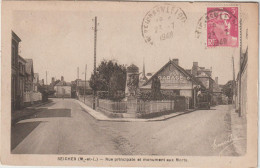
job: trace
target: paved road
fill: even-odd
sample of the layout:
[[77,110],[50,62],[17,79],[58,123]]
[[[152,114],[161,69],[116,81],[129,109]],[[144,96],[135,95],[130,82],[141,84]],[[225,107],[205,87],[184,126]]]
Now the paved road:
[[80,107],[76,100],[70,99],[53,99],[53,103],[36,108],[36,114],[28,118],[17,123],[12,129],[12,153],[41,154],[78,154],[129,155],[183,155],[187,156],[192,155],[200,156],[233,155],[237,155],[232,144],[230,146],[230,119],[229,110],[230,106],[218,106],[211,110],[202,110],[183,115],[163,121],[147,122],[121,122],[99,121],[96,120]]

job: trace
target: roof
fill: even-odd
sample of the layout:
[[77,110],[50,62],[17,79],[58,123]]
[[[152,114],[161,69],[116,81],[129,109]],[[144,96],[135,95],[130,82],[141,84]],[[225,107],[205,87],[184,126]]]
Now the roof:
[[184,69],[178,65],[173,62],[175,61],[169,60],[169,62],[168,62],[158,71],[150,78],[143,84],[143,86],[147,85],[150,81],[162,71],[169,65],[171,64],[178,69],[181,73],[190,78],[190,80],[197,84],[198,84],[205,88],[205,87],[202,83],[202,82],[197,79],[191,74]]
[[34,75],[33,66],[33,60],[31,59],[25,59],[26,61],[25,68],[25,72],[30,75],[32,75],[30,74]]
[[25,63],[26,63],[26,60],[24,58],[19,55],[18,56],[19,60],[20,60]]
[[21,39],[16,35],[17,34],[12,31],[12,37],[15,41],[20,42],[21,42]]
[[64,81],[60,81],[54,86],[67,86],[68,84]]

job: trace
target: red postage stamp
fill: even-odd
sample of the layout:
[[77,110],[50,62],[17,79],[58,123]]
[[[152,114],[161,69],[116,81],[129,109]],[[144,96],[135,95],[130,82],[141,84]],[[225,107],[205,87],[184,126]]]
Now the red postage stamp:
[[238,7],[210,7],[208,8],[207,9],[207,46],[209,47],[222,46],[234,47],[238,47],[238,39],[239,41],[238,34]]

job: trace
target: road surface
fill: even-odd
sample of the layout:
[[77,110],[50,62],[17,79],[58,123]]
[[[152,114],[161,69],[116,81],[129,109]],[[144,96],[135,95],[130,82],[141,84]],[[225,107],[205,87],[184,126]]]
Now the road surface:
[[211,110],[200,110],[163,121],[145,122],[123,122],[97,121],[83,109],[81,107],[76,100],[70,99],[53,99],[52,103],[39,107],[35,108],[36,114],[15,124],[12,128],[12,153],[23,154],[64,154],[119,155],[166,155],[201,156],[237,155],[231,141],[232,137],[230,125],[230,117],[229,112],[230,106],[224,105],[215,107]]

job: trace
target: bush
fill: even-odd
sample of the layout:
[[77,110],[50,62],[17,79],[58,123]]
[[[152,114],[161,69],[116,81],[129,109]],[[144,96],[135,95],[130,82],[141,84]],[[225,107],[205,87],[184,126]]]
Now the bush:
[[[161,93],[159,98],[156,100],[185,100],[185,96],[180,96],[175,94],[171,92],[167,93]],[[151,92],[150,91],[148,92],[140,92],[139,99],[143,100],[144,101],[150,101],[154,100]]]

